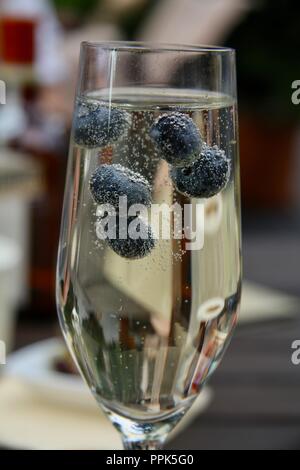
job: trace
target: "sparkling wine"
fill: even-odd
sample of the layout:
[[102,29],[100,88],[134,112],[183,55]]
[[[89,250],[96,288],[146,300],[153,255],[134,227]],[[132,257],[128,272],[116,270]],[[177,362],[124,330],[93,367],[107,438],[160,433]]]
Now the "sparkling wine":
[[[97,400],[109,410],[136,420],[154,420],[174,412],[193,400],[207,379],[219,363],[230,339],[236,322],[240,298],[240,220],[236,114],[236,103],[231,97],[218,94],[154,88],[128,89],[115,89],[112,97],[105,91],[92,93],[81,99],[75,111],[82,105],[126,112],[128,128],[119,140],[101,147],[78,144],[72,134],[68,189],[65,199],[64,218],[68,217],[68,224],[63,224],[58,264],[57,298],[65,337],[81,372]],[[92,196],[89,182],[95,169],[102,164],[119,164],[145,177],[151,186],[152,205],[190,207],[193,216],[195,207],[200,207],[201,218],[199,223],[191,217],[188,222],[199,231],[199,244],[188,250],[186,233],[179,239],[172,231],[176,222],[172,214],[163,221],[163,215],[159,220],[159,226],[153,227],[158,235],[154,249],[141,259],[126,259],[114,251],[106,241],[99,238],[97,232],[101,211]],[[171,168],[161,155],[149,134],[152,124],[163,115],[171,115],[178,112],[192,118],[206,146],[216,146],[223,151],[230,163],[230,176],[225,189],[210,198],[195,198],[178,191],[170,176]],[[161,237],[161,226],[165,221],[170,227],[170,236]],[[112,118],[107,126],[114,125]]]

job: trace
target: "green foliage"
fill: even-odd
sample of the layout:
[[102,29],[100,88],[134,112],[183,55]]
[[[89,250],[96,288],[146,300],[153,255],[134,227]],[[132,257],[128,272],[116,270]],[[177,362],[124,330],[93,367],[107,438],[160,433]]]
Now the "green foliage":
[[147,0],[139,6],[137,6],[134,10],[130,10],[128,13],[124,13],[120,19],[120,26],[123,32],[127,39],[132,40],[136,40],[136,34],[140,27],[142,23],[146,20],[147,16],[151,13],[153,9],[159,0]]
[[266,0],[257,4],[255,9],[251,11],[238,27],[232,33],[225,43],[237,50],[237,66],[239,99],[241,107],[267,118],[280,121],[297,120],[300,116],[300,108],[292,104],[291,99],[292,90],[291,85],[294,80],[300,79],[300,69],[299,65],[300,45],[299,23],[300,5],[299,0]]
[[91,12],[96,6],[99,2],[98,0],[52,0],[52,2],[57,10],[68,10],[77,15],[83,15],[85,16]]

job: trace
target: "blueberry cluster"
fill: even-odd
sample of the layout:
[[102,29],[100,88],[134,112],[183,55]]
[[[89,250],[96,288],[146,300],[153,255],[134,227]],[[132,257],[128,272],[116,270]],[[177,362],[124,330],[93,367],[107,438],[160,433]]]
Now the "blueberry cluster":
[[[96,168],[90,179],[90,191],[94,200],[98,204],[111,204],[118,215],[112,219],[115,225],[115,231],[116,237],[107,239],[109,246],[119,255],[128,259],[138,259],[147,256],[155,246],[155,240],[153,232],[150,226],[140,216],[121,218],[118,212],[120,197],[127,196],[127,203],[129,208],[134,204],[141,204],[147,207],[151,206],[151,187],[148,181],[141,175],[119,164],[103,164]],[[120,226],[124,226],[124,222],[127,228],[125,237],[121,234]]]
[[[223,151],[216,146],[210,147],[203,142],[199,130],[192,119],[188,116],[179,112],[175,112],[171,114],[163,114],[154,122],[150,129],[149,134],[161,157],[169,163],[171,177],[178,191],[186,196],[193,197],[209,198],[220,192],[227,185],[230,175],[230,162]],[[140,216],[121,218],[119,212],[119,204],[121,196],[126,196],[128,207],[138,203],[146,207],[151,207],[151,187],[148,181],[141,175],[119,164],[102,164],[95,170],[91,176],[89,184],[91,194],[96,204],[112,204],[118,216],[114,218],[116,238],[107,238],[108,245],[119,255],[128,259],[136,259],[146,257],[155,246],[155,239],[151,226]],[[84,102],[79,102],[74,124],[74,139],[77,144],[90,148],[100,148],[117,142],[128,130],[131,123],[130,115],[126,111],[101,105],[95,102]],[[126,237],[120,234],[120,225],[128,227]],[[130,228],[134,228],[134,237],[130,232]]]
[[193,120],[188,115],[177,112],[170,114],[165,114],[161,116],[155,121],[150,130],[150,135],[162,157],[171,165],[171,177],[178,191],[186,196],[193,197],[209,198],[215,195],[225,188],[228,182],[230,174],[230,163],[224,152],[216,146],[210,147],[204,144],[199,131]]
[[127,132],[131,122],[130,116],[126,111],[111,107],[101,105],[95,102],[80,101],[77,106],[73,128],[74,128],[74,140],[77,145],[81,145],[90,148],[100,148],[116,142]]

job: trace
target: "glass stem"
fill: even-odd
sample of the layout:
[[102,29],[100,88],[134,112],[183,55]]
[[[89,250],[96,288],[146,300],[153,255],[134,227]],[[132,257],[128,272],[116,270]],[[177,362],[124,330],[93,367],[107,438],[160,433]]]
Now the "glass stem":
[[125,450],[158,450],[162,449],[162,446],[163,442],[159,440],[139,440],[141,441],[133,440],[128,440],[127,438],[123,438],[123,445]]

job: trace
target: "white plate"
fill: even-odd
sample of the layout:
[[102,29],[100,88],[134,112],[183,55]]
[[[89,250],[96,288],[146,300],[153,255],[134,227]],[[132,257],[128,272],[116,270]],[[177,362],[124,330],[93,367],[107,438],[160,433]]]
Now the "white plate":
[[9,355],[5,369],[6,374],[13,377],[21,379],[24,383],[31,387],[32,391],[48,400],[59,402],[65,405],[90,407],[97,408],[97,404],[80,376],[58,372],[53,369],[53,365],[54,361],[65,353],[65,346],[63,340],[52,338],[52,339],[41,341],[21,349]]
[[[109,449],[121,449],[120,436],[97,405],[80,376],[76,376],[55,372],[51,366],[54,360],[64,352],[65,346],[62,340],[56,339],[49,339],[24,348],[10,355],[5,368],[7,374],[1,379],[0,396],[0,442],[3,446],[14,449]],[[212,397],[211,390],[206,387],[197,399],[192,407],[168,437],[173,437],[178,433],[184,431],[191,421],[204,411],[210,404]]]

